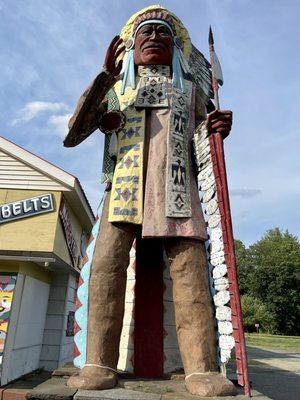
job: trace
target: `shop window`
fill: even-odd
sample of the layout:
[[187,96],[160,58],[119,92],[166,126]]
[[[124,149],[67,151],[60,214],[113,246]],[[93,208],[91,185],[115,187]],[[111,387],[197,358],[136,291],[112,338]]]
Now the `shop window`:
[[67,323],[66,336],[69,337],[74,336],[74,328],[75,316],[75,312],[73,311],[69,311],[68,316]]

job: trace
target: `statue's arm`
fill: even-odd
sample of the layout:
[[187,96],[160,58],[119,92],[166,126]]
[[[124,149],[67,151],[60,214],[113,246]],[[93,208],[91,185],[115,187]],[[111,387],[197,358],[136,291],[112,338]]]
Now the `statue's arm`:
[[64,141],[64,146],[69,147],[73,147],[79,144],[98,128],[100,118],[106,107],[105,97],[108,92],[116,82],[121,71],[122,65],[122,60],[118,60],[118,58],[125,49],[122,39],[118,36],[116,36],[109,45],[104,62],[104,68],[87,89],[80,98],[75,111],[69,122],[69,132]]
[[105,97],[107,93],[115,83],[117,79],[111,74],[104,69],[100,73],[82,95],[79,100],[75,111],[68,124],[69,131],[64,141],[64,147],[73,147],[77,145],[87,138],[88,136],[98,128],[100,118],[104,111],[106,111],[107,104],[105,101]]

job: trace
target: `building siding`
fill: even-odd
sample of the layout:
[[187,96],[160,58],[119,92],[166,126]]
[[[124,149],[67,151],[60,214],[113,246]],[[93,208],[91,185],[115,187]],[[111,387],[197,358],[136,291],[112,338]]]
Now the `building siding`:
[[73,360],[73,350],[74,336],[67,337],[66,334],[68,315],[69,311],[75,311],[74,299],[74,295],[76,287],[76,277],[75,273],[71,273],[67,274],[55,274],[51,285],[44,333],[43,340],[43,344],[41,353],[40,366],[47,370],[51,371],[68,362]]
[[[0,379],[2,385],[34,370],[38,368],[42,345],[45,320],[50,285],[29,276],[18,274],[17,282],[8,334],[8,339],[5,345],[4,361],[3,366],[3,374]],[[38,307],[35,306],[38,297]]]
[[38,171],[34,169],[25,163],[10,155],[1,150],[0,151],[0,188],[9,188],[35,190],[66,190],[66,187],[62,185],[58,182],[49,177],[45,174]]

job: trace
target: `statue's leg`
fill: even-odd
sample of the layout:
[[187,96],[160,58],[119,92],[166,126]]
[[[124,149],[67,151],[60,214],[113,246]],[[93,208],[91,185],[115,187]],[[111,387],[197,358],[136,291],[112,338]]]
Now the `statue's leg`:
[[218,396],[235,394],[236,390],[233,384],[217,372],[216,336],[212,302],[208,280],[206,253],[204,243],[198,240],[181,238],[174,238],[165,240],[165,249],[170,262],[170,272],[173,283],[173,296],[175,311],[176,326],[179,346],[186,376],[185,382],[188,391],[193,394],[203,396]]
[[114,387],[118,381],[116,372],[119,354],[119,344],[123,319],[126,284],[126,271],[129,264],[129,255],[136,233],[136,225],[130,224],[111,224],[108,220],[109,195],[105,201],[92,264],[89,286],[89,306],[88,321],[87,354],[86,366],[80,371],[79,375],[71,377],[68,382],[68,386],[74,388],[100,390]]

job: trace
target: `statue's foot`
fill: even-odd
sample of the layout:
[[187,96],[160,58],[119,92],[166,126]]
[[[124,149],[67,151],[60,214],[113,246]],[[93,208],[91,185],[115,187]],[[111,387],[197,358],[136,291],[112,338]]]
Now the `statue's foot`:
[[200,396],[204,397],[225,396],[234,396],[238,393],[233,383],[218,373],[197,374],[197,373],[188,376],[185,381],[186,388],[191,394]]
[[86,366],[81,370],[79,374],[70,377],[67,382],[68,387],[72,389],[93,390],[99,390],[110,389],[116,386],[117,382],[117,374],[110,370],[92,366]]

